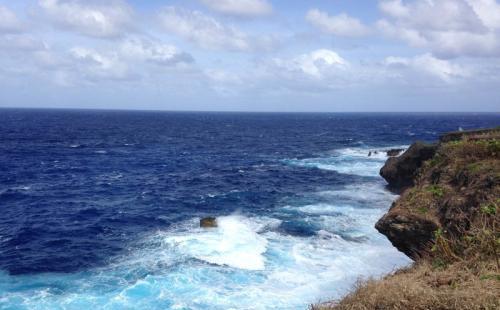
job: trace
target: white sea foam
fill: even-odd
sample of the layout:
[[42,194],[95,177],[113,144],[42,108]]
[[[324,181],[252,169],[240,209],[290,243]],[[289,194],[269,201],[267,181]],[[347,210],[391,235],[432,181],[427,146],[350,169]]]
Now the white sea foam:
[[239,216],[227,216],[217,218],[218,227],[211,229],[197,229],[193,230],[188,234],[180,234],[176,233],[165,236],[165,242],[171,247],[177,248],[180,252],[198,259],[214,264],[221,265],[225,265],[237,268],[252,270],[263,270],[265,267],[265,259],[263,254],[266,250],[267,244],[267,240],[257,233],[258,224],[249,222],[246,218]]
[[[4,292],[0,298],[0,305],[10,305],[38,309],[69,309],[92,308],[121,309],[125,308],[176,309],[305,309],[308,304],[321,300],[340,297],[351,287],[360,276],[379,276],[407,263],[408,259],[398,252],[383,238],[375,237],[365,242],[351,242],[325,231],[320,231],[317,235],[305,238],[286,235],[264,228],[276,226],[280,221],[259,217],[230,216],[219,218],[220,227],[211,231],[194,228],[197,218],[167,231],[162,231],[146,238],[142,245],[121,261],[102,269],[68,275],[51,274],[36,276],[25,276],[20,280],[8,275],[0,275],[0,288],[12,285],[13,281],[19,281],[17,292]],[[191,258],[203,259],[197,261]]]
[[288,160],[287,162],[297,166],[318,168],[325,170],[330,170],[345,174],[365,176],[378,176],[380,169],[387,158],[386,150],[393,148],[407,148],[404,146],[385,147],[380,147],[374,148],[366,147],[346,148],[334,150],[323,156],[314,158],[299,159]]

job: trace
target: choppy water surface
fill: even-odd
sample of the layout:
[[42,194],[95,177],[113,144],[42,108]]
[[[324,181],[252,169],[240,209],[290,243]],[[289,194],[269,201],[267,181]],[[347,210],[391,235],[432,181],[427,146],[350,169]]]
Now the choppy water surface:
[[[499,114],[281,114],[187,113],[37,110],[0,110],[0,309],[304,309],[311,303],[344,295],[359,277],[378,276],[410,262],[372,227],[396,197],[387,191],[378,171],[386,158],[383,152],[367,157],[369,151],[404,146],[417,139],[433,140],[444,131],[499,125]],[[199,218],[208,215],[219,217],[219,228],[207,230],[198,228]]]

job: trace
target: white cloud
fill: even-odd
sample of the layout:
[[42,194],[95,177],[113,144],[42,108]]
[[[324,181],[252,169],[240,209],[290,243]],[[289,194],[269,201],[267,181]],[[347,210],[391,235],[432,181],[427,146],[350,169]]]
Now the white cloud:
[[[467,69],[460,65],[451,63],[451,62],[433,57],[431,54],[423,54],[412,58],[396,57],[387,57],[384,62],[384,65],[391,69],[398,70],[405,75],[407,75],[409,69],[411,74],[412,73],[420,74],[436,78],[445,82],[451,82],[455,80],[469,77],[471,73]],[[422,81],[426,79],[418,79]]]
[[16,32],[20,31],[22,27],[20,22],[14,12],[13,12],[7,8],[2,6],[0,6],[0,33],[9,33]]
[[386,0],[379,3],[380,10],[387,16],[376,23],[378,29],[387,36],[399,39],[414,47],[428,49],[435,55],[442,58],[447,58],[463,56],[500,56],[500,6],[493,0],[415,0],[411,2],[404,2],[400,0]]
[[355,18],[351,17],[344,13],[337,15],[333,16],[329,16],[326,12],[323,12],[317,9],[310,9],[306,15],[306,20],[314,26],[323,32],[330,34],[341,36],[362,36],[368,34],[369,32],[368,28],[359,20]]
[[264,0],[199,0],[206,6],[213,10],[224,14],[237,16],[248,17],[252,17],[268,15],[272,13],[272,6],[268,1]]
[[204,48],[213,49],[248,50],[250,46],[247,35],[231,26],[226,26],[215,19],[198,11],[190,11],[173,7],[165,7],[160,14],[160,20],[165,30],[195,43]]
[[252,36],[230,25],[226,25],[214,18],[199,11],[192,11],[180,8],[170,6],[165,8],[160,12],[159,17],[164,30],[177,36],[194,43],[205,49],[236,51],[241,51],[270,50],[280,41],[275,36],[269,35]]
[[112,38],[120,36],[131,27],[132,17],[132,9],[124,2],[119,0],[115,0],[103,2],[74,0],[65,1],[55,0],[40,0],[39,5],[46,18],[55,25],[61,28],[74,31],[83,35],[101,38]]
[[82,78],[95,82],[101,80],[123,80],[130,79],[132,76],[129,71],[128,66],[123,62],[119,58],[114,52],[108,55],[95,51],[95,50],[82,47],[75,47],[70,50],[70,54],[75,61],[74,64],[80,72]]
[[167,65],[165,66],[174,65],[180,63],[190,63],[194,61],[193,57],[189,54],[181,51],[175,46],[149,40],[137,38],[129,38],[123,42],[120,48],[121,53],[125,58],[140,61],[151,62],[160,65]]
[[493,0],[467,0],[467,3],[472,6],[474,10],[479,17],[482,21],[485,26],[492,29],[500,29],[500,4]]
[[401,0],[389,0],[387,1],[383,1],[379,3],[379,7],[381,11],[390,16],[398,18],[404,17],[408,17],[409,15],[409,9],[403,4]]
[[274,63],[276,66],[289,72],[295,73],[299,73],[308,77],[319,79],[329,76],[336,73],[340,70],[344,70],[349,66],[348,62],[335,52],[327,49],[319,49],[306,54],[303,54],[292,59],[287,59],[275,58]]

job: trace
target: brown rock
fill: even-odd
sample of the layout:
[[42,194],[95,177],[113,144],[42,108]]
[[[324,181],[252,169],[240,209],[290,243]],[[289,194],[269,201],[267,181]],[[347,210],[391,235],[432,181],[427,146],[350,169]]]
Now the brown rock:
[[215,217],[205,217],[201,219],[200,220],[200,227],[205,228],[213,228],[218,226],[217,223],[217,221]]
[[437,223],[427,219],[413,215],[408,215],[400,214],[397,209],[392,209],[376,223],[375,228],[381,233],[385,235],[398,250],[404,253],[412,259],[416,259],[428,251],[429,248],[433,241],[434,233],[439,227]]
[[400,191],[414,184],[414,179],[423,162],[433,157],[437,149],[437,145],[431,144],[426,144],[422,142],[415,142],[408,150],[398,157],[390,157],[380,171],[380,175],[389,183],[389,187],[397,191]]

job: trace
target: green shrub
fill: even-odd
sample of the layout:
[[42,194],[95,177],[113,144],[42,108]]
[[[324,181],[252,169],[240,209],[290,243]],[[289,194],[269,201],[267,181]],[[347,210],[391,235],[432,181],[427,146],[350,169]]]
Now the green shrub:
[[444,191],[440,186],[436,185],[432,185],[427,187],[427,191],[431,193],[435,196],[438,197],[442,197],[444,195]]
[[497,211],[497,206],[493,203],[488,203],[490,204],[485,204],[481,206],[481,210],[484,214],[491,215],[496,215]]

